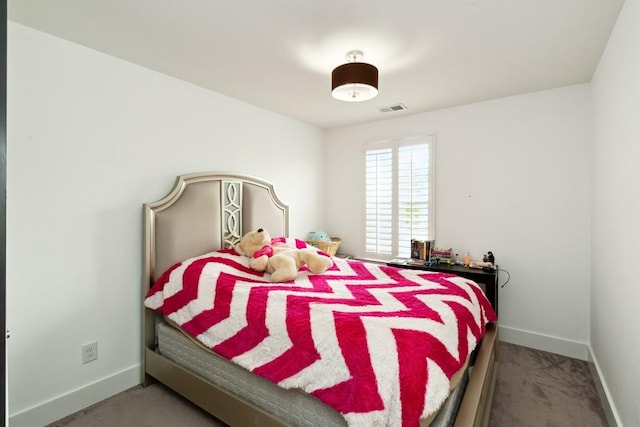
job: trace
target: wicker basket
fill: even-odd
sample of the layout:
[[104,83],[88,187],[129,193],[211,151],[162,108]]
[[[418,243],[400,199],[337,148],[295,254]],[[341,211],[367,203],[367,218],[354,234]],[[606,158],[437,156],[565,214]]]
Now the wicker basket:
[[336,255],[336,254],[341,243],[342,239],[338,237],[331,237],[331,241],[317,240],[307,240],[306,243],[317,248],[322,251],[332,256]]

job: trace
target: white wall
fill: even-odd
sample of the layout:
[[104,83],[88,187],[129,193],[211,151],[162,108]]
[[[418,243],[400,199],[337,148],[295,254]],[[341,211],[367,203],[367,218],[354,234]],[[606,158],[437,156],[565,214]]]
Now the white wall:
[[327,232],[343,238],[342,251],[355,254],[361,253],[363,244],[362,207],[362,145],[363,141],[431,133],[436,133],[436,245],[463,253],[469,250],[473,259],[480,259],[487,250],[493,251],[500,266],[511,273],[511,281],[500,293],[501,339],[585,359],[587,355],[588,328],[589,250],[589,205],[590,90],[586,84],[561,89],[523,95],[433,112],[327,131],[326,148],[328,201]]
[[594,358],[617,409],[618,425],[640,426],[640,407],[637,402],[640,391],[640,371],[638,365],[640,350],[640,281],[638,277],[638,253],[640,238],[640,189],[640,61],[640,1],[626,0],[592,82],[594,114],[592,237],[591,346]]
[[[281,199],[291,205],[291,233],[301,237],[321,223],[318,195],[323,188],[322,151],[323,134],[321,130],[10,22],[8,32],[7,309],[7,323],[12,335],[8,342],[9,390],[9,411],[12,425],[42,425],[139,382],[141,311],[141,239],[142,203],[154,201],[167,194],[178,174],[206,171],[230,171],[258,176],[273,182]],[[98,339],[100,359],[84,366],[81,362],[81,344]]]
[[[435,132],[437,172],[437,244],[479,257],[489,249],[512,275],[510,284],[500,291],[501,339],[584,358],[590,335],[592,353],[619,420],[627,425],[640,425],[640,410],[635,403],[640,379],[632,367],[640,351],[638,285],[630,258],[635,252],[640,203],[637,196],[639,127],[636,118],[640,102],[638,45],[640,12],[637,0],[627,0],[592,84],[524,95],[428,113],[331,130],[324,139],[320,130],[10,22],[8,53],[8,146],[7,317],[12,336],[8,343],[10,425],[42,425],[138,382],[140,351],[140,296],[141,204],[164,196],[178,174],[205,170],[223,170],[252,174],[274,182],[281,198],[292,205],[292,235],[301,236],[323,223],[317,193],[327,190],[325,230],[344,238],[342,251],[357,254],[361,251],[362,141]],[[80,345],[98,339],[100,360],[86,365],[80,363]],[[591,127],[591,92],[593,88],[595,128]],[[590,175],[590,148],[594,154]],[[589,184],[594,186],[592,204]]]

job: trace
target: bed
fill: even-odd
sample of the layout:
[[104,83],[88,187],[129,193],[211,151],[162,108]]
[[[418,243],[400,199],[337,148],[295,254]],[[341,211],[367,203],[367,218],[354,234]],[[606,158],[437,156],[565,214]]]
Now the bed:
[[[289,207],[280,200],[271,184],[255,177],[228,173],[197,173],[179,176],[168,195],[157,202],[144,204],[144,233],[142,293],[145,306],[143,313],[142,385],[160,381],[230,426],[332,426],[355,425],[486,426],[488,422],[497,368],[497,325],[490,301],[485,299],[477,284],[455,276],[414,271],[334,257],[334,266],[324,274],[315,276],[302,271],[300,284],[269,284],[268,276],[249,271],[239,255],[230,249],[246,231],[262,228],[297,245],[305,243],[289,236]],[[387,335],[385,340],[377,339],[368,322],[362,336],[348,335],[348,341],[362,341],[373,360],[360,377],[375,376],[374,384],[353,385],[358,375],[350,373],[340,381],[334,379],[329,369],[335,358],[350,352],[340,341],[337,356],[325,353],[341,325],[352,324],[350,313],[323,336],[310,327],[306,337],[312,337],[319,356],[293,369],[306,353],[292,353],[266,344],[272,337],[270,325],[267,339],[250,335],[255,342],[253,347],[241,350],[247,340],[220,328],[227,322],[235,332],[248,329],[232,321],[234,311],[249,324],[255,310],[236,302],[251,299],[258,289],[287,294],[283,301],[309,297],[309,284],[342,283],[330,291],[349,289],[350,294],[363,293],[369,299],[373,291],[359,292],[362,273],[380,279],[400,278],[402,289],[420,282],[419,301],[435,297],[435,288],[452,288],[457,295],[446,297],[446,307],[462,307],[462,312],[469,313],[466,326],[457,330],[455,340],[459,355],[436,369],[434,364],[415,366],[415,361],[403,362],[384,358],[395,353],[380,343],[394,340],[414,349],[429,347],[419,337],[431,337],[440,333],[420,331],[420,335]],[[231,302],[223,319],[210,324],[211,328],[194,327],[194,318],[207,317],[188,313],[187,307],[196,306],[200,313],[219,313],[224,294]],[[206,295],[198,302],[176,302],[187,289],[186,282],[172,282],[187,277],[186,270],[198,272],[193,293]],[[399,317],[386,311],[374,323],[397,322]],[[215,293],[198,288],[205,279],[213,276]],[[233,277],[233,289],[223,292],[221,277]],[[262,322],[267,325],[276,313],[287,310],[273,309],[265,312]],[[222,334],[214,343],[202,337],[210,329]],[[263,347],[276,354],[273,360],[259,352]],[[413,379],[425,376],[429,387],[418,384]],[[365,365],[357,362],[341,362],[349,367]],[[448,338],[443,340],[443,348],[452,346]],[[318,307],[317,300],[304,307]],[[436,356],[421,357],[431,362]],[[376,353],[382,361],[373,362]],[[293,322],[288,316],[282,323]],[[438,325],[448,322],[438,318]],[[395,325],[384,329],[396,331]],[[250,291],[243,295],[247,283]],[[309,308],[304,316],[311,317]],[[399,372],[414,372],[403,376]]]

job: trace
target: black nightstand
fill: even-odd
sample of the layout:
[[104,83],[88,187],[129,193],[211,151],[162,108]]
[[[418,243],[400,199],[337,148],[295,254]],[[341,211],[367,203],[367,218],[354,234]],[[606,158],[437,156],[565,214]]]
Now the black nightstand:
[[396,267],[428,271],[451,273],[474,281],[480,285],[483,289],[496,314],[498,314],[498,268],[490,272],[479,269],[471,268],[460,265],[439,264],[429,265],[417,265],[406,262],[392,262],[387,262],[387,265]]

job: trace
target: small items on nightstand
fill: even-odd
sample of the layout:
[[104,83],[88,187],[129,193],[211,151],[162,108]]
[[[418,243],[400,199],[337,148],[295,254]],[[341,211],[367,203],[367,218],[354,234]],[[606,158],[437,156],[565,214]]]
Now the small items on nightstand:
[[480,268],[485,272],[491,272],[495,271],[495,257],[491,251],[487,251],[489,252],[483,256],[483,261],[481,264],[480,262],[472,263],[471,267],[474,268]]

